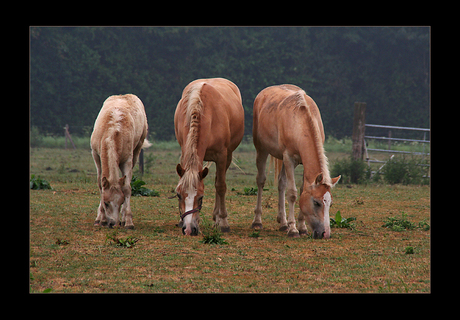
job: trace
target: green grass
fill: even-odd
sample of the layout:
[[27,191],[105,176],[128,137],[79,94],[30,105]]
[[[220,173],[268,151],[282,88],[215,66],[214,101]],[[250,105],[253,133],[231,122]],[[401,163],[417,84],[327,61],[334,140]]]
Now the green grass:
[[[276,221],[277,199],[277,187],[273,185],[272,174],[268,177],[262,202],[264,227],[256,236],[251,228],[256,197],[238,194],[246,188],[255,188],[255,152],[246,147],[234,153],[235,161],[245,174],[232,165],[227,174],[227,208],[231,233],[221,235],[228,244],[201,244],[202,236],[185,237],[175,225],[179,221],[177,199],[168,199],[179,180],[175,169],[181,150],[173,147],[162,150],[155,145],[145,152],[152,160],[143,177],[147,188],[159,191],[160,197],[132,197],[131,202],[135,230],[118,229],[115,238],[125,244],[130,238],[139,240],[129,247],[117,244],[112,240],[114,230],[93,226],[99,201],[99,193],[96,182],[96,172],[89,149],[70,150],[33,148],[30,153],[30,173],[49,181],[54,190],[30,190],[30,292],[41,292],[48,289],[54,292],[430,292],[430,232],[420,228],[398,232],[382,227],[389,217],[401,218],[402,214],[415,225],[430,219],[430,191],[428,186],[412,186],[376,184],[347,186],[342,184],[333,189],[334,205],[330,214],[340,211],[343,217],[356,217],[352,229],[333,228],[331,240],[314,240],[309,237],[293,239],[280,232]],[[205,198],[201,215],[210,220],[214,202],[214,182],[215,166],[211,165],[211,173],[205,180]],[[332,165],[342,153],[329,151],[328,156]],[[301,165],[296,170],[297,185],[300,190]]]

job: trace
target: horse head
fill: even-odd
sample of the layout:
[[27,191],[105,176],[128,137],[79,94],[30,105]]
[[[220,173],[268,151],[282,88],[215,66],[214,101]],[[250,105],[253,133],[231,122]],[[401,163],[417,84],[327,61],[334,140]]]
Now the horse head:
[[121,178],[114,184],[110,184],[106,177],[102,177],[102,202],[108,221],[108,225],[111,229],[114,225],[118,225],[120,209],[125,200],[125,195],[122,190],[125,183],[126,175]]
[[204,194],[204,184],[203,180],[207,175],[209,170],[207,167],[200,171],[188,170],[184,170],[180,164],[178,164],[176,170],[180,178],[179,183],[176,189],[177,196],[179,200],[179,211],[181,216],[182,228],[182,233],[185,235],[198,235],[199,229],[199,213],[202,206],[202,202]]
[[309,187],[304,188],[300,198],[299,204],[301,210],[300,215],[302,215],[309,225],[312,231],[314,239],[330,238],[330,225],[329,210],[332,205],[332,199],[331,188],[340,180],[341,176],[331,179],[331,184],[327,184],[323,182],[323,176],[321,172]]

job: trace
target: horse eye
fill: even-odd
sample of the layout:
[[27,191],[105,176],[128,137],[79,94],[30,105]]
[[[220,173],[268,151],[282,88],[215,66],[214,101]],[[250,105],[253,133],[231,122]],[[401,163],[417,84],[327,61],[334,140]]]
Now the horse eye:
[[321,205],[321,203],[315,200],[314,201],[314,205],[318,207],[322,206]]
[[104,202],[105,207],[109,207],[109,203],[108,202]]
[[181,195],[178,193],[176,194],[179,200],[182,200]]
[[198,204],[201,205],[202,205],[203,196],[198,199]]

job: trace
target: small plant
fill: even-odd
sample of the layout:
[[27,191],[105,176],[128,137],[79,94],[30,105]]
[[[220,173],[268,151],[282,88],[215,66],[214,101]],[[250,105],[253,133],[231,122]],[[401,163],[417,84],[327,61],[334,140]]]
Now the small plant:
[[160,195],[158,191],[148,189],[148,188],[142,186],[146,184],[146,182],[144,181],[139,179],[135,176],[132,177],[131,186],[131,195],[134,196],[151,196],[156,197]]
[[201,224],[203,237],[200,241],[201,243],[208,244],[220,244],[218,245],[228,244],[228,242],[223,238],[222,237],[222,233],[219,228],[218,226],[213,223],[208,221],[203,216]]
[[260,230],[256,230],[252,231],[249,235],[249,237],[258,238],[259,238],[260,234]]
[[31,175],[30,184],[30,189],[36,190],[45,189],[51,189],[49,182],[44,179],[42,179],[39,177],[35,177],[35,175],[33,174]]
[[353,226],[349,223],[357,219],[354,217],[346,218],[342,218],[340,211],[337,211],[335,218],[330,218],[330,225],[331,227],[342,228],[347,228],[351,229],[352,227]]
[[257,195],[258,191],[258,190],[257,186],[256,188],[250,187],[251,188],[245,187],[242,194],[248,196]]
[[108,241],[112,241],[118,247],[132,248],[139,240],[138,238],[133,237],[129,236],[125,238],[118,238],[118,234],[117,231],[112,232],[114,233],[108,234],[106,236],[105,244]]
[[56,244],[61,246],[62,245],[67,245],[71,243],[68,240],[62,239],[57,238],[56,242],[55,242]]
[[414,248],[411,246],[407,246],[405,249],[405,254],[414,254]]
[[430,228],[429,224],[424,221],[422,221],[417,225],[408,220],[407,219],[407,214],[403,213],[400,219],[399,218],[391,217],[387,218],[387,221],[381,226],[383,227],[391,229],[389,230],[400,232],[406,230],[411,230],[417,228],[419,228],[427,232]]

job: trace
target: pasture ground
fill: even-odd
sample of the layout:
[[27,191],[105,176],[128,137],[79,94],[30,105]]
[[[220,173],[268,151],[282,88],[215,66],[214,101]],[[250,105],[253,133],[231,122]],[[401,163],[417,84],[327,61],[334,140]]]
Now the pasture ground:
[[[179,148],[158,149],[158,144],[146,151],[147,173],[143,176],[148,188],[160,191],[160,197],[133,197],[131,201],[135,230],[110,229],[93,226],[99,201],[99,193],[96,182],[96,172],[89,149],[72,150],[32,148],[30,152],[30,173],[48,180],[54,190],[30,190],[30,292],[41,292],[49,288],[53,292],[153,292],[430,292],[430,232],[419,229],[397,232],[381,227],[389,216],[400,218],[404,213],[408,220],[417,224],[423,220],[430,223],[430,190],[428,186],[376,185],[339,185],[333,189],[334,204],[330,211],[332,217],[339,209],[343,217],[356,217],[353,229],[332,229],[332,238],[327,240],[314,240],[308,237],[293,239],[280,232],[276,221],[277,188],[267,181],[263,199],[263,229],[255,239],[250,228],[256,197],[242,195],[245,187],[255,187],[255,153],[251,147],[243,146],[233,154],[244,174],[232,164],[227,175],[227,206],[231,233],[222,235],[229,244],[223,245],[200,244],[201,237],[184,237],[175,225],[178,221],[177,199],[168,199],[179,180],[174,170],[180,155]],[[214,181],[215,165],[205,180],[205,197],[201,214],[211,219],[214,197]],[[118,247],[106,238],[114,235],[119,238],[134,237],[140,239],[133,248]],[[345,154],[332,152],[327,154],[332,167],[334,159]],[[296,169],[299,190],[302,165]],[[414,254],[406,254],[405,247],[414,247]]]

